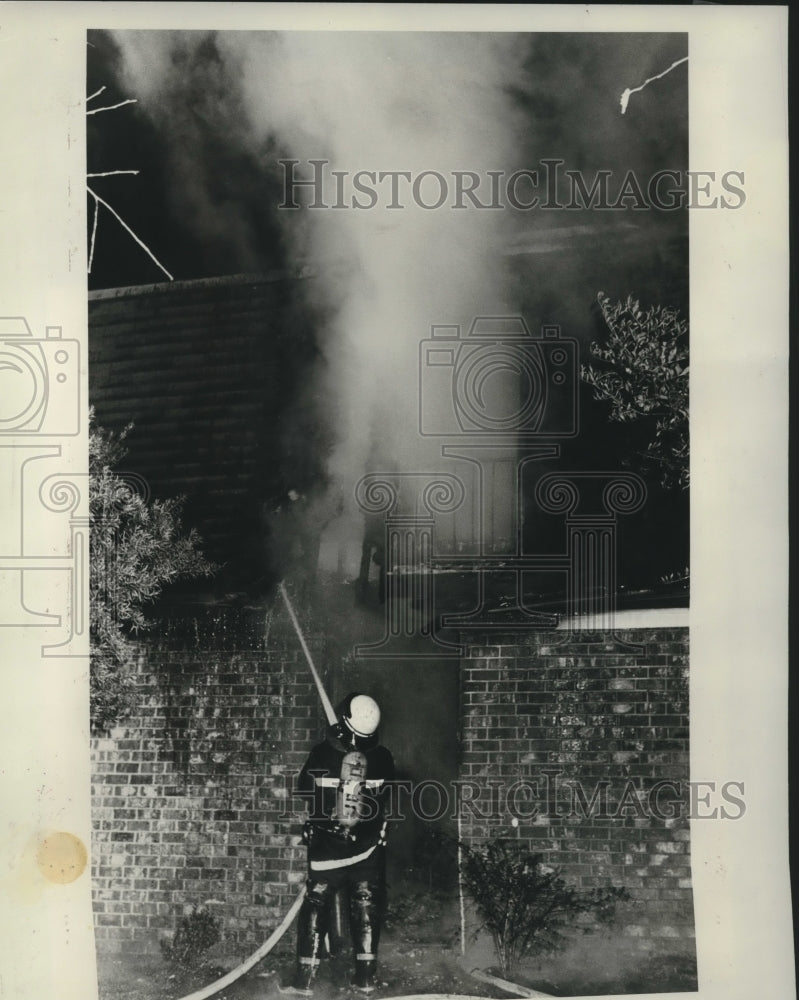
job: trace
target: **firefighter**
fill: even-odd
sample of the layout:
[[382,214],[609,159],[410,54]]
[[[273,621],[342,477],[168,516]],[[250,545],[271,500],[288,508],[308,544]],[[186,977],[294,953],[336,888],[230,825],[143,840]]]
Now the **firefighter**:
[[351,693],[337,707],[338,722],[328,728],[325,741],[314,747],[298,779],[298,792],[308,801],[311,811],[303,829],[303,840],[307,847],[308,873],[305,898],[299,913],[296,972],[290,992],[311,995],[326,935],[332,954],[340,943],[340,916],[336,913],[342,902],[348,907],[355,971],[350,985],[367,995],[376,988],[377,953],[385,880],[386,813],[394,771],[393,755],[379,743],[380,708],[367,694]]

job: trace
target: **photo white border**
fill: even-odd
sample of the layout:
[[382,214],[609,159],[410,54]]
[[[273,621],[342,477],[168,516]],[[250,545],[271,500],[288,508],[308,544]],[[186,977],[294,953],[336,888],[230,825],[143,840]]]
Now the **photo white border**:
[[[85,33],[88,28],[330,29],[335,30],[689,31],[690,169],[745,171],[746,204],[738,211],[692,210],[690,217],[692,518],[691,655],[691,771],[693,779],[745,782],[746,816],[735,822],[693,820],[691,842],[699,966],[699,997],[703,1000],[791,996],[794,979],[787,841],[787,507],[788,269],[787,7],[689,7],[219,4],[95,4],[5,3],[0,9],[0,72],[4,149],[0,156],[0,220],[4,262],[0,274],[0,315],[24,315],[36,337],[53,324],[81,342],[81,400],[86,409]],[[87,659],[42,658],[42,629],[0,628],[4,680],[0,724],[0,801],[5,819],[0,838],[0,996],[88,1000],[96,993],[89,872],[67,886],[48,883],[37,867],[33,845],[44,830],[66,830],[90,844]],[[81,439],[58,439],[62,450],[52,472],[86,472],[85,420]],[[66,525],[26,503],[25,516],[34,537]],[[619,65],[619,90],[636,85]],[[9,476],[8,449],[1,451],[0,476]],[[60,533],[51,543],[63,555],[65,540]],[[53,599],[64,602],[60,582]]]

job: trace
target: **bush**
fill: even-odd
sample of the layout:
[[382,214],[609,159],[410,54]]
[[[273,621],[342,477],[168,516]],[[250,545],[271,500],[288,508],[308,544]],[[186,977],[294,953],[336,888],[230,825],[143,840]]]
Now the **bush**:
[[195,964],[203,953],[215,945],[221,938],[221,920],[201,907],[192,907],[191,911],[183,916],[171,941],[160,941],[160,947],[165,958],[182,966],[190,966]]
[[157,599],[165,585],[177,580],[210,574],[216,568],[202,556],[196,531],[185,532],[181,526],[182,499],[150,500],[139,477],[122,475],[113,470],[127,453],[124,442],[133,425],[117,435],[103,430],[94,423],[94,413],[90,411],[89,446],[91,713],[92,731],[107,730],[129,712],[132,702],[131,668],[135,657],[131,636],[150,627],[142,608]]
[[599,365],[582,365],[581,377],[592,388],[597,399],[611,402],[611,420],[626,423],[638,423],[646,437],[646,449],[638,458],[655,467],[663,486],[685,488],[689,486],[689,408],[688,327],[676,310],[658,306],[643,310],[638,301],[629,296],[625,302],[611,303],[610,298],[600,291],[597,304],[607,336],[603,345],[592,341],[591,350]]
[[523,956],[552,951],[565,941],[564,930],[575,926],[581,917],[591,916],[597,922],[612,918],[617,901],[627,898],[626,890],[611,887],[591,890],[580,890],[565,883],[560,869],[545,867],[541,855],[528,853],[515,841],[496,839],[479,848],[461,843],[462,861],[461,876],[464,889],[474,902],[483,925],[492,935],[503,975],[508,976]]

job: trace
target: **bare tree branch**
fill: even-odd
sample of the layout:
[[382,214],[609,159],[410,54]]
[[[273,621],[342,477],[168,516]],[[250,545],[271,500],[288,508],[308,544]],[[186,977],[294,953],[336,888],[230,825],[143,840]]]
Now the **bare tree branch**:
[[92,266],[95,247],[99,210],[99,205],[95,197],[94,206],[94,214],[92,228],[88,265],[88,273],[91,273]]
[[87,178],[104,177],[118,175],[138,175],[141,171],[133,169],[128,170],[117,170],[94,173],[87,173]]
[[173,276],[158,260],[152,252],[119,215],[106,201],[99,196],[87,185],[87,190],[94,199],[96,204],[104,206],[117,220],[135,241],[148,255],[160,269],[169,279],[170,281],[174,280]]
[[137,103],[137,99],[127,99],[116,104],[109,106],[105,106],[94,109],[87,110],[85,114],[91,115],[105,111],[117,109],[118,108],[133,103]]
[[[170,281],[174,280],[173,276],[161,263],[149,248],[111,206],[87,185],[87,190],[94,201],[94,213],[91,236],[88,265],[88,273],[91,273],[95,249],[100,205],[104,206],[134,240],[148,255]],[[99,172],[87,173],[87,179],[123,175],[139,175],[139,169],[121,169]],[[104,111],[114,110],[130,104],[137,103],[137,98],[120,101],[112,105],[86,110],[86,116],[91,115]],[[102,94],[106,89],[105,84],[86,98],[87,103]]]
[[621,114],[625,114],[628,104],[630,96],[634,93],[641,91],[649,84],[665,76],[675,68],[683,63],[688,61],[688,55],[674,62],[667,69],[653,77],[646,79],[644,83],[638,87],[625,89],[620,98]]

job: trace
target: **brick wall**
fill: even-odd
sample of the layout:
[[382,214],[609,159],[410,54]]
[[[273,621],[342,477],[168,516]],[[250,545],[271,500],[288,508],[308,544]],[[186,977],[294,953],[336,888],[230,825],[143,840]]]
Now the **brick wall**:
[[89,296],[89,353],[90,399],[101,427],[118,432],[133,421],[124,468],[144,477],[154,497],[186,496],[184,523],[198,530],[206,555],[223,566],[215,578],[216,594],[244,589],[271,569],[264,514],[290,488],[306,491],[315,478],[324,435],[314,414],[312,370],[317,356],[315,332],[318,322],[308,301],[314,281],[279,272],[271,275],[247,275],[91,292]]
[[298,771],[322,728],[318,698],[305,663],[298,660],[296,637],[272,629],[267,650],[264,643],[264,615],[214,614],[165,623],[156,636],[140,646],[136,713],[108,736],[93,740],[93,886],[97,947],[102,953],[117,950],[158,952],[160,938],[173,931],[186,906],[219,900],[209,906],[222,919],[227,953],[248,953],[260,944],[286,912],[304,876],[304,850],[299,845],[300,813],[286,797],[286,772]]
[[[299,843],[301,810],[285,816],[286,772],[296,772],[324,727],[318,696],[286,622],[273,623],[266,647],[264,612],[214,613],[167,622],[140,647],[136,713],[123,726],[93,744],[94,896],[98,950],[157,951],[159,938],[173,931],[184,907],[218,899],[211,907],[223,920],[226,953],[244,955],[256,948],[284,915],[303,877],[303,851]],[[481,797],[463,816],[462,835],[475,844],[502,832],[563,867],[566,877],[582,886],[624,885],[632,898],[620,910],[621,933],[638,949],[694,947],[688,811],[688,629],[623,631],[621,637],[641,648],[622,647],[610,639],[560,633],[493,636],[469,647],[461,665],[461,780],[479,788]],[[673,782],[657,800],[663,815],[654,814],[648,796],[665,781]],[[487,818],[486,790],[492,782],[501,808]],[[607,803],[590,805],[591,795],[602,781],[607,783]],[[544,781],[546,771],[558,800],[547,802]],[[401,665],[384,665],[383,671],[397,671],[397,693],[402,693]],[[583,807],[570,791],[578,781],[585,797]],[[311,643],[318,664],[324,664],[319,641]],[[515,785],[517,798],[511,810],[505,793]],[[326,675],[325,684],[332,692],[335,679]]]
[[[562,868],[566,877],[582,887],[616,885],[625,887],[632,898],[618,911],[624,933],[649,949],[694,937],[689,831],[688,629],[661,629],[620,632],[620,637],[641,647],[633,651],[605,636],[559,633],[498,636],[468,648],[462,671],[463,752],[460,777],[484,789],[493,781],[500,806],[492,815],[482,802],[463,818],[463,835],[475,843],[503,832]],[[607,805],[599,798],[591,809],[591,796],[602,781],[607,783]],[[577,782],[584,792],[584,805],[573,790]]]

